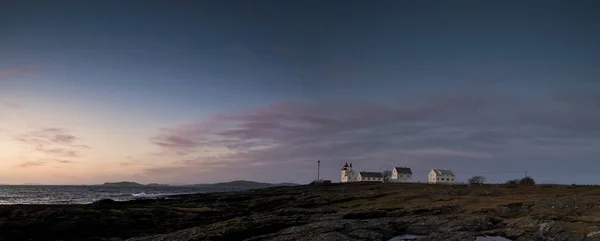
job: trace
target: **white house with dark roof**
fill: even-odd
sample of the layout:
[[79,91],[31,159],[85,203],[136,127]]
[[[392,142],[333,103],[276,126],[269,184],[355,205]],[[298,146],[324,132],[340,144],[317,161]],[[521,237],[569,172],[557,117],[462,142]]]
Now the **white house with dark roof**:
[[412,172],[410,168],[406,167],[394,167],[392,171],[392,174],[389,180],[391,182],[411,182],[412,178]]
[[455,175],[454,174],[451,170],[445,169],[432,169],[429,173],[428,179],[428,183],[444,183],[442,184],[454,183],[455,179]]
[[359,172],[359,180],[363,182],[382,182],[384,181],[383,176],[381,172]]

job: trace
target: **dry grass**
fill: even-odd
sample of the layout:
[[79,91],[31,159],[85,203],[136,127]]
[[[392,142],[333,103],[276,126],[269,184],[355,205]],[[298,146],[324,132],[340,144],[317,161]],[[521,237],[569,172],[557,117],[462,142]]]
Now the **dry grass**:
[[478,186],[454,185],[402,184],[372,183],[353,183],[334,185],[318,190],[318,195],[325,197],[336,195],[336,189],[343,188],[345,197],[350,196],[354,199],[337,204],[333,207],[341,211],[373,209],[384,209],[389,210],[404,209],[408,211],[418,209],[437,208],[447,206],[456,207],[450,210],[450,214],[473,215],[486,215],[503,218],[507,221],[514,220],[527,216],[543,219],[552,219],[562,221],[566,230],[570,232],[583,233],[586,227],[600,224],[600,186],[578,186],[574,187],[558,185],[521,186],[510,188],[503,185],[488,185]]

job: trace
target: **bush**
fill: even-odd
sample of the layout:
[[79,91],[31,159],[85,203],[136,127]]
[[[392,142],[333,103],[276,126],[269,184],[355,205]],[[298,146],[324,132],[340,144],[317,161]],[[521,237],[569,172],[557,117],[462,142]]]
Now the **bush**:
[[529,177],[526,177],[522,178],[519,182],[520,185],[535,185],[535,180],[533,178]]
[[481,176],[475,176],[471,177],[468,181],[469,184],[474,185],[480,185],[484,183],[485,181],[485,177]]
[[513,180],[509,180],[505,182],[505,186],[508,187],[513,188],[518,186],[519,184],[519,180],[517,179]]
[[331,184],[331,180],[327,180],[319,179],[320,180],[315,180],[308,184],[311,185],[318,185]]

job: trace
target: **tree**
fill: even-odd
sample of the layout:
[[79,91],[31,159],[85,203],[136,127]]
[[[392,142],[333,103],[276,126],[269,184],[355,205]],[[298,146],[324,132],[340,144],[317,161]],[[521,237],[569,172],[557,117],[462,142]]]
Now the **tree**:
[[480,185],[484,183],[486,178],[482,176],[474,176],[472,177],[468,180],[469,184],[476,185]]
[[533,178],[529,177],[525,177],[521,179],[520,178],[519,183],[521,185],[535,185],[535,180]]
[[392,171],[388,170],[386,170],[382,172],[382,174],[384,182],[389,182],[387,181],[391,178],[392,174]]

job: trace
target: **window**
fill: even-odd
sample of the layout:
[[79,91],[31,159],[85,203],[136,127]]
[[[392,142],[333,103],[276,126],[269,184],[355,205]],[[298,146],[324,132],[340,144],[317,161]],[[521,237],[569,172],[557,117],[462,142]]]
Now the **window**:
[[435,179],[439,181],[439,178],[437,178]]

